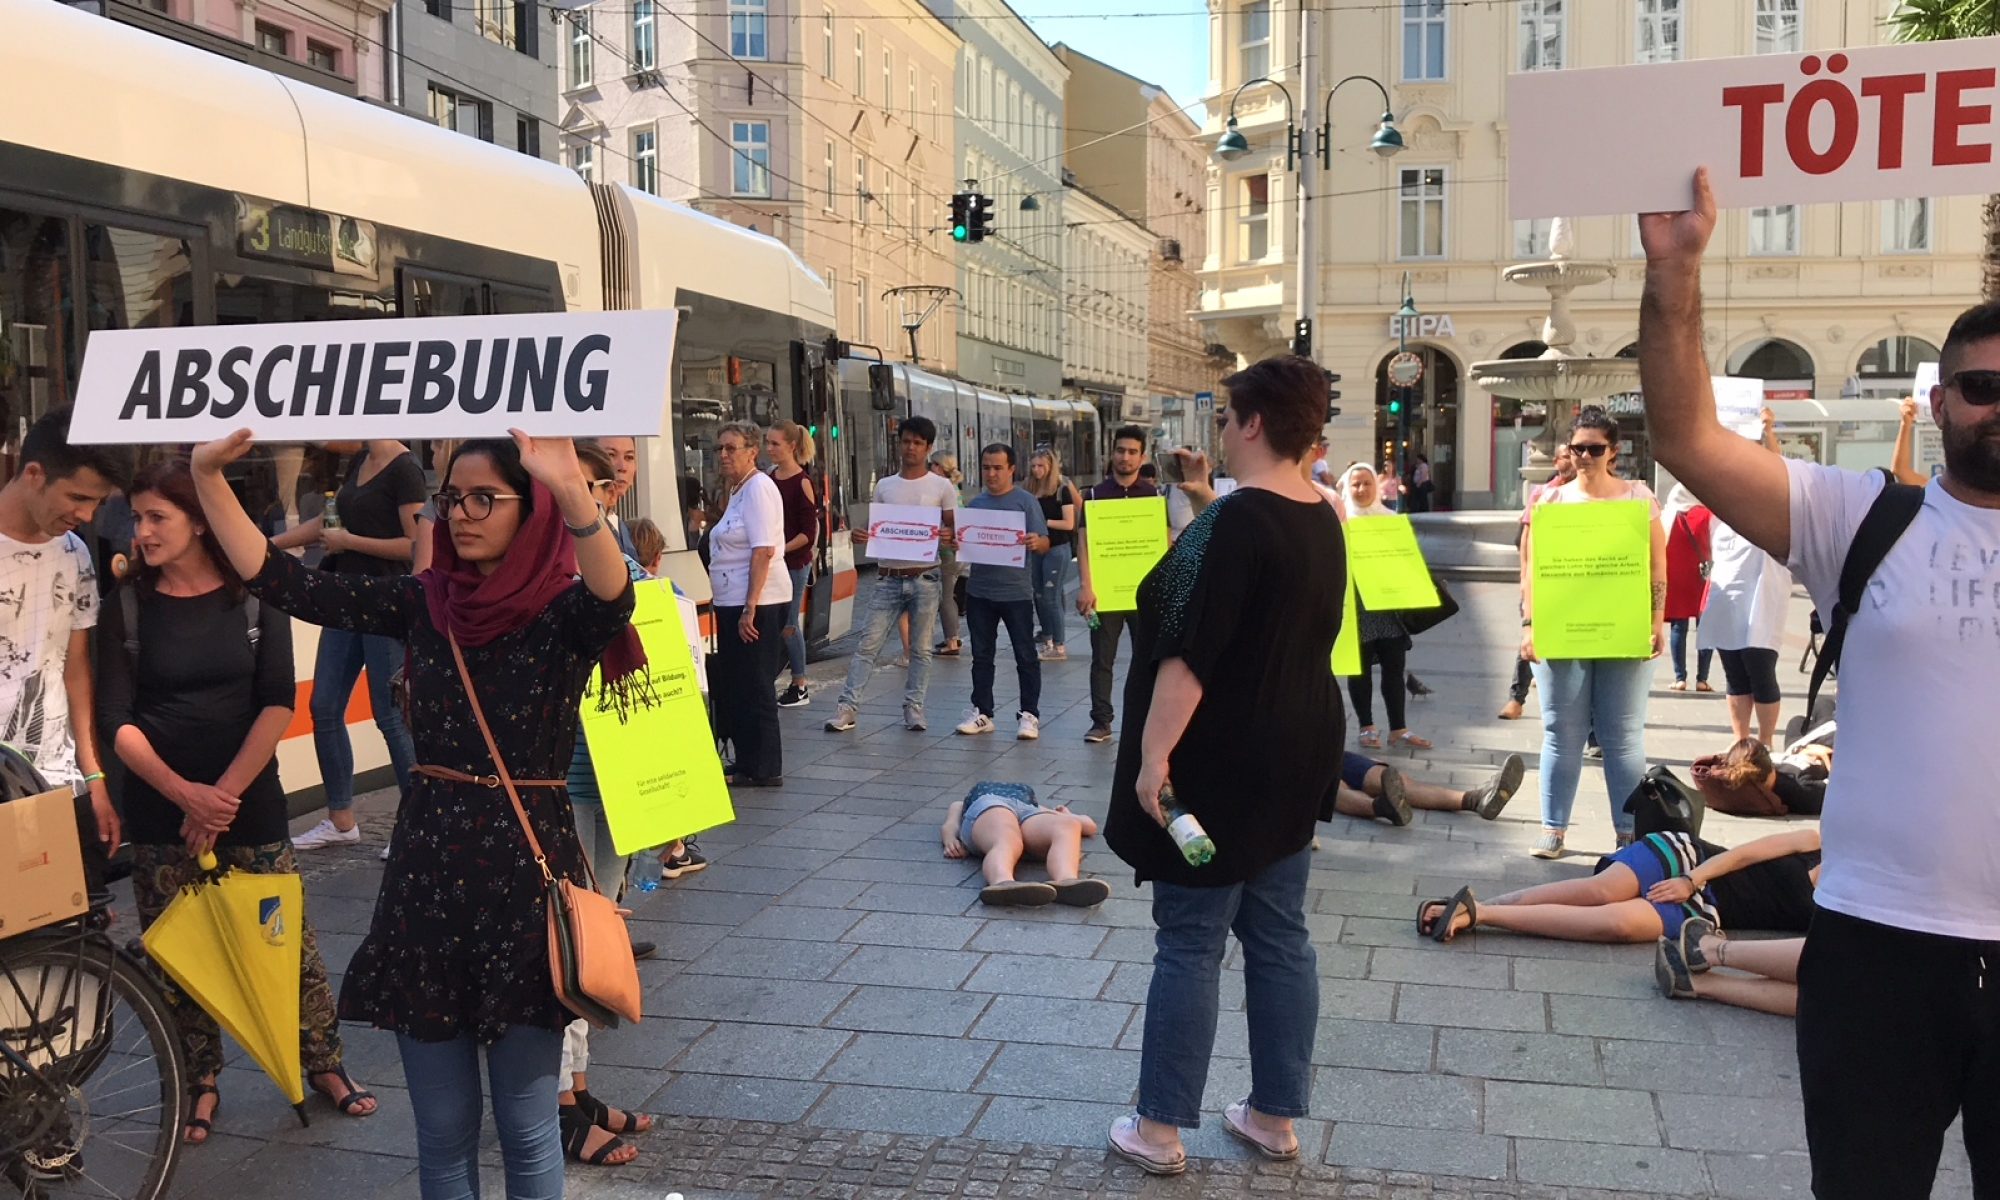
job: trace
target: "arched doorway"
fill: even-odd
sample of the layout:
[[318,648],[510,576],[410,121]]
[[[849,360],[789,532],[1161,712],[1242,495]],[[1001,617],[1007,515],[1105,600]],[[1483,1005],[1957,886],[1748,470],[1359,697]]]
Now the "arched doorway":
[[1940,349],[1923,339],[1907,336],[1895,336],[1880,340],[1863,352],[1858,360],[1855,375],[1849,379],[1843,394],[1860,398],[1899,398],[1913,394],[1917,369],[1923,365],[1940,361]]
[[[1403,461],[1405,482],[1413,478],[1420,463],[1428,462],[1430,508],[1449,509],[1456,506],[1459,480],[1457,453],[1461,372],[1455,359],[1447,352],[1429,345],[1415,344],[1406,348],[1423,362],[1423,375],[1412,388],[1395,388],[1389,383],[1387,369],[1394,352],[1383,357],[1376,368],[1376,431],[1372,446],[1377,466]],[[1399,412],[1391,413],[1392,403],[1402,406]]]
[[1816,369],[1811,355],[1796,343],[1780,338],[1767,338],[1744,344],[1728,358],[1725,375],[1763,380],[1766,400],[1814,399]]

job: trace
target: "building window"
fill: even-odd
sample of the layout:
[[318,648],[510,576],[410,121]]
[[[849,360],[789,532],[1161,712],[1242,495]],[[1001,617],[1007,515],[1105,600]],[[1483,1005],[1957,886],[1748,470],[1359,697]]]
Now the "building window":
[[258,48],[263,52],[284,57],[291,57],[291,34],[284,29],[259,22],[255,27]]
[[865,96],[865,31],[857,27],[854,34],[854,69],[853,90],[857,96]]
[[837,214],[839,210],[835,142],[830,138],[825,140],[824,151],[824,204],[828,210]]
[[655,0],[633,0],[631,38],[631,58],[635,70],[653,70],[657,64],[657,52],[655,18]]
[[865,228],[869,223],[869,209],[868,204],[870,197],[867,182],[867,159],[858,150],[855,155],[855,168],[856,222]]
[[907,92],[908,104],[907,119],[913,130],[918,126],[919,105],[918,74],[913,64],[907,68]]
[[882,50],[882,107],[889,112],[893,112],[893,51],[886,43]]
[[425,0],[425,7],[428,15],[450,21],[450,7],[449,0]]
[[1758,54],[1781,53],[1797,53],[1803,51],[1803,31],[1802,0],[1756,0],[1754,50]]
[[1446,33],[1446,0],[1403,0],[1402,28],[1403,38],[1403,78],[1409,81],[1445,79]]
[[736,58],[762,60],[767,57],[767,0],[729,0],[728,8],[729,14],[731,53]]
[[1270,178],[1266,173],[1246,176],[1240,182],[1238,252],[1240,260],[1247,263],[1263,261],[1270,252],[1270,225],[1269,194]]
[[1549,254],[1552,220],[1544,218],[1517,220],[1513,222],[1514,257],[1520,260],[1542,260]]
[[1239,59],[1242,82],[1268,75],[1270,64],[1270,52],[1272,33],[1272,17],[1270,0],[1253,0],[1240,10]]
[[832,10],[828,9],[823,12],[822,25],[822,48],[823,54],[822,73],[825,78],[832,79],[836,77],[835,18]]
[[311,67],[330,73],[338,73],[338,55],[336,50],[320,43],[308,40],[306,44],[306,60]]
[[541,154],[539,143],[539,121],[530,115],[517,115],[517,149],[522,153],[531,157],[539,158]]
[[1654,63],[1680,61],[1683,56],[1683,0],[1637,0],[1635,63]]
[[1931,206],[1927,198],[1889,200],[1882,205],[1883,235],[1883,248],[1886,253],[1909,254],[1929,253],[1932,249]]
[[1798,208],[1794,204],[1753,208],[1750,213],[1749,253],[1753,255],[1791,255],[1799,252],[1799,225]]
[[1435,167],[1405,168],[1400,171],[1399,238],[1399,257],[1406,259],[1419,258],[1442,258],[1445,253],[1445,169]]
[[857,278],[855,291],[856,299],[856,327],[859,341],[866,343],[870,337],[870,323],[869,319],[871,306],[869,297],[870,287],[866,276]]
[[1517,37],[1517,70],[1526,71],[1562,69],[1564,63],[1564,0],[1518,0]]
[[653,129],[636,130],[632,136],[632,186],[647,193],[657,195],[659,191],[656,136]]
[[732,194],[740,196],[767,197],[771,195],[769,125],[765,122],[732,122],[731,144],[734,154],[732,177]]
[[569,86],[573,88],[582,88],[592,84],[594,77],[594,42],[591,29],[592,13],[587,9],[571,9],[569,18],[571,23],[569,46],[568,67],[570,75]]
[[485,105],[481,102],[462,97],[451,91],[431,83],[428,87],[428,111],[431,121],[439,126],[487,141],[492,141],[492,132]]
[[475,0],[475,26],[483,37],[508,48],[518,50],[522,49],[521,30],[524,16],[521,5],[515,0]]
[[595,148],[593,143],[584,142],[573,145],[570,150],[570,166],[587,183],[594,182],[595,168]]
[[931,129],[931,134],[934,140],[942,140],[941,129],[941,114],[939,106],[939,92],[937,80],[933,78],[930,83],[929,93],[930,97]]

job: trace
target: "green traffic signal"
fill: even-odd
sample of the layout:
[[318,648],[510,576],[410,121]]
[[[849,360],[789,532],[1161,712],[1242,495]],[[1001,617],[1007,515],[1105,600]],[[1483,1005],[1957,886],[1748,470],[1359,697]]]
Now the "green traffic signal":
[[1389,415],[1394,416],[1399,415],[1401,410],[1401,403],[1400,399],[1392,399],[1388,405],[1388,411]]
[[953,240],[961,243],[969,240],[969,230],[967,226],[963,224],[956,224],[952,227],[951,234]]

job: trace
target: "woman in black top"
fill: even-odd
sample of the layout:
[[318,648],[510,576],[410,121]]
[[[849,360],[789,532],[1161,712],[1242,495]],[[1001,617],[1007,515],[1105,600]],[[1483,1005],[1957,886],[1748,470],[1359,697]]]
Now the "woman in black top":
[[1067,658],[1063,601],[1068,567],[1073,555],[1073,541],[1083,502],[1074,486],[1062,472],[1060,460],[1054,449],[1042,448],[1030,455],[1027,490],[1038,499],[1048,528],[1049,550],[1031,558],[1041,658],[1058,662]]
[[572,758],[583,688],[598,664],[621,698],[645,662],[630,623],[634,595],[625,560],[601,515],[568,439],[470,440],[458,446],[435,504],[439,516],[430,568],[422,577],[310,571],[267,544],[221,476],[221,468],[249,450],[250,434],[242,432],[195,449],[194,475],[206,515],[231,563],[260,598],[312,623],[408,641],[408,687],[420,767],[400,814],[371,927],[343,978],[340,1017],[396,1031],[415,1118],[421,1191],[426,1200],[475,1194],[482,1113],[481,1050],[510,1196],[560,1196],[563,1167],[556,1106],[562,1030],[570,1018],[554,996],[547,943],[544,876],[504,792],[479,781],[497,772],[453,659],[455,641],[552,873],[583,885],[588,878],[563,780]]
[[[400,793],[407,795],[415,755],[401,709],[390,690],[390,679],[403,667],[404,647],[393,638],[329,628],[321,633],[317,648],[310,705],[316,752],[327,799],[328,817],[293,841],[297,850],[316,849],[360,840],[353,805],[354,758],[345,720],[351,696],[365,665],[374,720],[387,746]],[[279,550],[319,543],[325,551],[322,569],[368,577],[400,576],[410,571],[418,517],[427,492],[423,469],[403,442],[377,439],[365,443],[327,443],[327,449],[354,455],[334,503],[337,526],[324,514],[272,540]]]
[[[210,850],[224,867],[247,873],[294,873],[284,792],[276,772],[275,751],[293,715],[294,679],[290,619],[275,606],[251,604],[211,532],[199,520],[200,506],[185,462],[154,463],[137,477],[131,491],[139,563],[132,579],[104,610],[98,664],[102,722],[128,772],[122,789],[126,833],[133,849],[133,888],[142,930],[152,925],[180,889],[200,878],[197,857]],[[310,923],[302,920],[300,1048],[307,1081],[351,1115],[367,1116],[376,1105],[346,1074],[327,973]],[[170,981],[164,982],[193,1077],[185,1140],[206,1142],[220,1104],[215,1084],[224,1056],[217,1023]]]
[[803,618],[821,503],[808,469],[814,458],[814,443],[806,427],[793,421],[778,421],[764,434],[764,450],[772,465],[770,473],[783,501],[785,543],[782,558],[793,587],[783,639],[791,671],[790,683],[777,699],[779,707],[798,707],[808,704],[807,651]]
[[[1345,557],[1337,515],[1307,480],[1302,463],[1323,423],[1328,403],[1326,373],[1306,358],[1286,356],[1262,362],[1231,377],[1219,437],[1239,490],[1208,505],[1141,584],[1135,621],[1135,651],[1126,689],[1127,725],[1144,733],[1121,741],[1106,831],[1107,843],[1152,886],[1157,949],[1146,1011],[1137,1115],[1120,1119],[1110,1132],[1112,1149],[1152,1173],[1174,1174],[1186,1167],[1178,1128],[1197,1126],[1218,1015],[1218,972],[1232,928],[1243,947],[1253,1084],[1249,1098],[1224,1110],[1224,1126],[1267,1158],[1290,1159],[1300,1151],[1292,1120],[1306,1115],[1318,1005],[1316,965],[1303,914],[1314,827],[1322,799],[1337,786],[1345,719],[1330,666],[1345,587]],[[1164,826],[1161,795],[1170,781],[1178,810],[1197,819],[1214,841],[1213,861],[1191,867]]]

